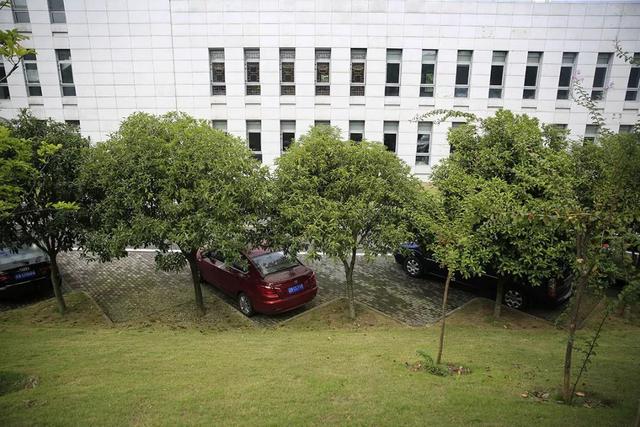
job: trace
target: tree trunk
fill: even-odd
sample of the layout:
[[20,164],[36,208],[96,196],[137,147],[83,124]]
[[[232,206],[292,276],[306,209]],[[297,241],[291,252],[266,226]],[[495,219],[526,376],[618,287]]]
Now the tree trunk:
[[355,309],[355,301],[353,285],[353,272],[355,267],[356,257],[356,250],[355,246],[352,250],[350,260],[342,259],[345,271],[346,279],[346,296],[348,301],[349,307],[349,315],[351,320],[355,320],[356,316]]
[[585,266],[586,260],[586,237],[584,232],[579,232],[576,239],[577,256],[577,260],[580,265],[580,273],[577,281],[576,292],[573,302],[571,313],[566,346],[563,376],[563,400],[567,403],[571,403],[573,398],[571,391],[572,391],[571,380],[572,355],[575,338],[575,334],[577,327],[580,307],[583,295],[589,280],[589,269]]
[[190,269],[191,273],[192,280],[194,288],[195,300],[198,309],[200,313],[200,315],[204,315],[206,311],[204,306],[202,290],[200,282],[200,275],[199,270],[196,259],[196,251],[191,251],[190,253],[186,254]]
[[50,272],[50,276],[55,297],[60,314],[64,315],[66,313],[67,309],[62,292],[61,287],[61,279],[59,269],[57,262],[57,253],[52,251],[49,255],[51,266]]
[[505,278],[502,276],[498,276],[496,295],[494,307],[494,318],[496,319],[500,318],[501,312],[502,303],[504,291]]
[[441,363],[441,358],[443,350],[445,330],[446,311],[446,307],[448,296],[448,292],[450,283],[452,276],[452,271],[448,270],[447,278],[446,278],[443,298],[442,305],[442,321],[439,342],[439,347],[436,360],[436,363],[439,364]]

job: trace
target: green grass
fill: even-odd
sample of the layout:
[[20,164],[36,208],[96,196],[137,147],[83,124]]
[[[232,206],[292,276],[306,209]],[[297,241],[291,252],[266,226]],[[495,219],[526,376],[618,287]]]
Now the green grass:
[[33,324],[14,316],[0,315],[0,379],[37,378],[35,386],[22,388],[0,396],[0,425],[302,425],[518,425],[610,426],[631,425],[640,396],[640,328],[613,320],[602,338],[599,353],[579,390],[614,401],[613,407],[573,407],[521,397],[524,391],[547,390],[554,393],[561,381],[564,333],[543,322],[507,310],[502,322],[489,321],[490,305],[480,301],[453,315],[449,320],[444,360],[471,368],[472,374],[445,378],[408,370],[405,363],[418,361],[417,349],[435,353],[439,328],[409,328],[382,324],[343,329],[316,327],[305,318],[281,328],[215,331],[184,329],[81,326],[58,322]]

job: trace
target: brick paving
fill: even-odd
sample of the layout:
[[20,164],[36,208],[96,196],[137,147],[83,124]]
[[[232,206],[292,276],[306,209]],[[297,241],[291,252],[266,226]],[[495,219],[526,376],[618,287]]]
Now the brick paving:
[[[155,270],[154,254],[147,252],[131,252],[128,257],[108,263],[89,262],[76,252],[60,255],[59,261],[64,283],[70,288],[83,290],[90,294],[114,322],[124,322],[144,318],[149,315],[193,300],[193,292],[188,269],[175,274]],[[439,319],[443,285],[439,281],[408,278],[391,257],[379,257],[368,263],[360,257],[354,274],[356,299],[404,323],[417,326],[431,323]],[[257,325],[275,325],[305,310],[344,295],[344,274],[342,265],[328,259],[310,262],[303,259],[317,274],[319,289],[318,296],[304,308],[275,316],[257,315],[251,318]],[[459,289],[450,289],[449,309],[453,309],[472,299],[474,295]],[[212,296],[217,296],[235,307],[234,301],[210,285],[204,285],[202,290]]]

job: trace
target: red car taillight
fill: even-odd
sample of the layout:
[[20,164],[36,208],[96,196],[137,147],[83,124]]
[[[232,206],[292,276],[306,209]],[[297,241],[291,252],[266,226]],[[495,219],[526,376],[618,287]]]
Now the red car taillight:
[[5,282],[9,280],[10,276],[7,274],[2,273],[1,275],[0,273],[0,283],[1,283]]
[[258,285],[261,290],[263,295],[267,297],[278,297],[278,287],[276,284],[270,283],[263,283]]

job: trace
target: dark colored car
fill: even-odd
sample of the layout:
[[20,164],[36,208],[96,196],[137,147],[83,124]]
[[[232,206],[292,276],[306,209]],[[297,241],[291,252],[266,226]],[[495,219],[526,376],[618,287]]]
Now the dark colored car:
[[[551,278],[539,286],[534,286],[508,278],[505,286],[503,300],[504,304],[515,309],[522,309],[535,302],[546,304],[556,305],[568,299],[572,293],[572,285],[571,274],[561,278]],[[419,277],[427,274],[439,277],[446,278],[447,273],[429,253],[422,250],[420,246],[414,243],[407,243],[402,245],[403,251],[394,254],[396,261],[403,266],[406,273],[412,277]],[[495,273],[488,271],[483,275],[467,278],[457,276],[452,280],[457,284],[477,288],[490,289],[495,293],[498,279]]]
[[312,270],[305,266],[294,256],[286,255],[282,252],[273,252],[261,249],[254,249],[241,255],[247,260],[247,267],[225,262],[224,257],[214,251],[199,251],[198,256],[198,263],[201,275],[204,281],[215,286],[238,301],[238,306],[243,314],[250,316],[256,312],[266,314],[282,313],[299,307],[311,301],[316,295],[318,291],[315,274]]
[[50,266],[49,257],[41,250],[34,246],[32,247],[24,247],[17,250],[5,249],[7,248],[0,249],[0,298],[5,299],[19,298],[37,289],[50,288]]

